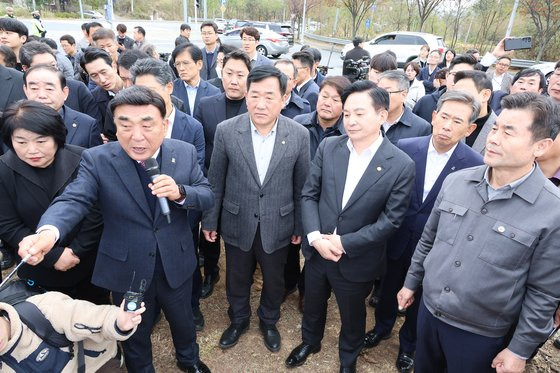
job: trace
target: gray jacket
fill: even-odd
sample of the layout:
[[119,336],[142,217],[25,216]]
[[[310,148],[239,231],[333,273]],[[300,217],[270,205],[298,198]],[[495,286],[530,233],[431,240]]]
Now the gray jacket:
[[538,166],[529,177],[503,197],[488,202],[487,185],[483,177],[487,166],[480,166],[451,173],[445,180],[415,251],[404,286],[415,291],[423,284],[423,299],[430,312],[444,322],[458,328],[487,337],[502,337],[518,322],[508,348],[519,356],[528,357],[553,329],[552,321],[560,296],[560,191],[542,173]]
[[245,113],[220,123],[216,130],[213,150],[208,175],[215,197],[214,207],[203,214],[202,227],[206,230],[217,230],[219,219],[221,232],[224,241],[245,251],[249,251],[252,246],[256,231],[259,224],[263,248],[266,253],[271,253],[289,244],[291,235],[302,235],[301,218],[301,191],[309,170],[309,134],[306,128],[286,117],[279,116],[274,147],[269,166],[264,181],[261,185],[257,169],[251,134],[249,114]]

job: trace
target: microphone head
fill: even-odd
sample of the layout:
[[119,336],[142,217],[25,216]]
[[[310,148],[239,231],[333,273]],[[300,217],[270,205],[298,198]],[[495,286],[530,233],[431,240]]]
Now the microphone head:
[[160,174],[159,166],[157,160],[154,158],[149,158],[144,162],[144,166],[147,173],[150,177],[155,176]]

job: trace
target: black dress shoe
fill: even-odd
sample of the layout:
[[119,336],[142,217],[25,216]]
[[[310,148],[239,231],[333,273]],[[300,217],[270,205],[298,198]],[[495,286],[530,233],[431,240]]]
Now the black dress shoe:
[[347,367],[342,367],[341,365],[339,372],[342,373],[356,373],[356,362],[354,361],[351,365]]
[[178,361],[177,362],[177,366],[181,371],[191,373],[211,373],[211,371],[203,362],[199,360],[196,364],[190,366],[185,364]]
[[219,268],[218,271],[214,274],[207,276],[204,278],[201,290],[201,299],[205,299],[209,297],[212,293],[214,289],[214,285],[219,281],[220,277],[219,272]]
[[414,355],[403,352],[400,352],[397,358],[396,363],[397,370],[401,373],[409,373],[412,371],[414,364]]
[[370,330],[372,331],[367,332],[365,337],[364,340],[364,348],[371,348],[377,346],[382,340],[386,340],[390,338],[390,333],[385,335],[378,333],[374,330]]
[[560,349],[560,338],[557,338],[553,343],[554,346],[558,349]]
[[377,295],[373,294],[372,294],[368,301],[368,305],[375,308],[379,303],[379,297]]
[[247,331],[250,322],[248,322],[241,324],[232,324],[223,332],[219,342],[219,346],[224,349],[232,347],[237,343],[241,335]]
[[321,349],[321,345],[314,346],[308,344],[302,343],[292,350],[292,351],[288,357],[285,362],[286,367],[293,368],[304,364],[310,354],[318,353]]
[[196,308],[192,310],[193,316],[193,320],[195,325],[196,331],[202,331],[204,327],[205,323],[204,317],[199,307]]
[[15,257],[12,251],[0,244],[0,252],[2,255],[0,263],[1,270],[3,270],[7,269],[11,267],[15,264]]
[[264,343],[268,350],[272,352],[277,352],[280,350],[281,342],[281,338],[280,334],[275,325],[265,325],[262,321],[258,324],[264,339]]

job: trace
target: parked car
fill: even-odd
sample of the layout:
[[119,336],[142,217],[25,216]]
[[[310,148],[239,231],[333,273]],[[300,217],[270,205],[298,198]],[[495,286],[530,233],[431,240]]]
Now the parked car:
[[105,19],[105,16],[99,12],[97,11],[91,10],[82,11],[85,18],[96,19]]
[[[281,35],[273,31],[261,28],[257,28],[260,34],[260,41],[256,48],[259,53],[265,56],[271,55],[271,56],[276,58],[281,55],[289,52],[289,44],[287,39]],[[230,45],[238,48],[242,48],[242,43],[240,35],[241,27],[224,33],[220,38],[221,42],[224,44]]]
[[249,22],[247,21],[241,20],[237,20],[234,24],[233,29],[236,29],[245,27]]
[[[439,49],[442,54],[446,47],[442,38],[429,33],[411,32],[404,32],[398,31],[380,35],[373,39],[365,43],[364,49],[368,51],[372,57],[387,50],[393,51],[397,56],[397,62],[400,68],[406,63],[416,58],[422,45],[428,44],[430,50]],[[348,51],[353,48],[353,43],[348,43],[343,49],[341,53],[341,59],[343,59]]]
[[222,34],[225,30],[226,26],[226,20],[222,18],[215,18],[214,21],[218,27],[218,34]]
[[288,39],[289,44],[292,45],[294,44],[294,33],[292,28],[291,25],[281,25],[281,30],[283,31],[279,33],[284,36]]

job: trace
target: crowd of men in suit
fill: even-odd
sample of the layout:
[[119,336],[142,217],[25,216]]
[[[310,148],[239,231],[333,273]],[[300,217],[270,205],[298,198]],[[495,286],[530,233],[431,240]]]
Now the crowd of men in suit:
[[[91,282],[112,292],[112,301],[119,305],[129,288],[143,290],[146,311],[136,333],[123,344],[127,368],[132,372],[153,371],[150,335],[161,311],[169,322],[179,369],[189,372],[211,371],[199,358],[196,331],[205,328],[199,301],[210,297],[219,278],[220,241],[225,244],[226,290],[230,323],[218,342],[222,349],[234,347],[251,323],[250,292],[258,264],[264,280],[257,313],[265,347],[275,353],[281,349],[281,336],[277,328],[282,301],[297,289],[302,319],[302,342],[285,359],[288,369],[304,364],[309,355],[320,352],[331,291],[335,294],[340,314],[339,360],[341,372],[356,372],[359,353],[389,338],[399,313],[407,317],[399,333],[399,352],[395,367],[401,372],[488,371],[519,372],[560,321],[557,309],[560,296],[560,246],[560,192],[557,188],[560,169],[560,61],[548,82],[538,70],[523,70],[513,77],[511,87],[479,70],[509,60],[501,42],[479,62],[471,52],[454,56],[448,63],[444,86],[433,87],[411,107],[406,100],[412,83],[407,73],[399,71],[391,51],[372,57],[369,80],[353,82],[342,76],[324,76],[316,69],[321,59],[319,50],[306,46],[287,59],[270,60],[255,51],[261,34],[253,26],[241,30],[241,50],[220,43],[216,23],[201,23],[202,49],[189,41],[191,27],[183,24],[168,62],[144,51],[146,31],[137,26],[131,40],[124,25],[117,25],[117,34],[93,21],[83,27],[88,46],[81,50],[70,36],[59,38],[68,58],[73,58],[74,76],[63,75],[57,52],[43,40],[28,41],[25,26],[15,19],[0,19],[0,41],[18,55],[15,68],[0,67],[0,111],[15,107],[30,99],[58,111],[67,129],[66,143],[84,147],[78,174],[41,217],[35,234],[28,236],[19,244],[19,256],[32,255],[29,264],[35,265],[95,207],[100,209],[104,221]],[[375,327],[366,333],[366,300],[373,290],[370,300],[375,306]],[[441,55],[427,53],[428,77],[433,76]],[[143,164],[152,157],[160,167],[156,175],[148,174]],[[4,145],[1,161],[13,150]],[[4,248],[7,257],[18,248]],[[300,269],[300,251],[306,262]]]

